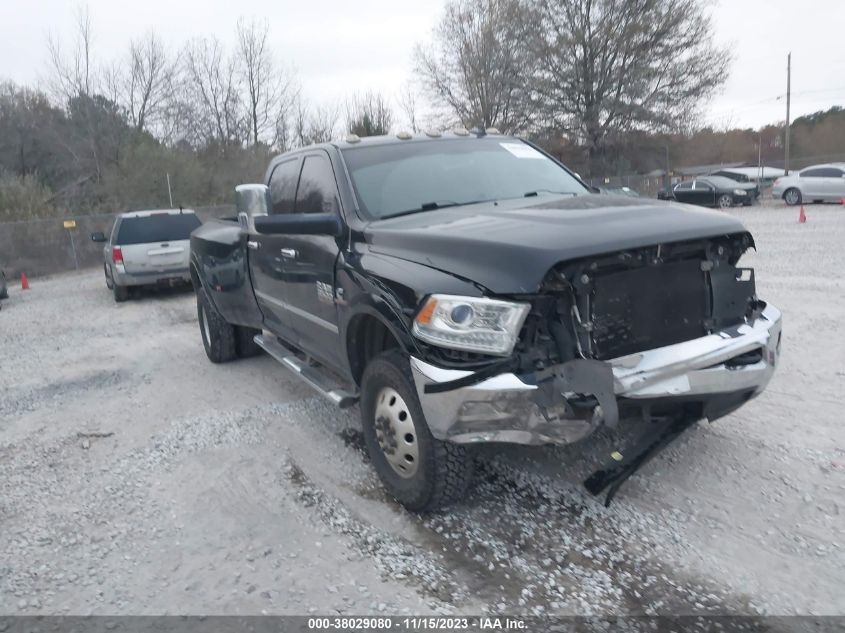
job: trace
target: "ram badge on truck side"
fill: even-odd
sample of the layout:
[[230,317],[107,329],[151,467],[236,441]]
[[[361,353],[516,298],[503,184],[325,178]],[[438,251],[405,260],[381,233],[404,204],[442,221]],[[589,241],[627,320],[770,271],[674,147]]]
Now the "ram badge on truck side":
[[646,417],[651,430],[629,450],[618,451],[584,483],[595,494],[607,489],[607,503],[624,480],[647,459],[698,420],[720,418],[762,392],[773,373],[780,347],[781,313],[756,297],[754,270],[738,266],[741,256],[755,242],[739,220],[724,213],[634,198],[594,195],[572,172],[528,142],[502,135],[460,131],[456,134],[367,138],[312,146],[280,155],[271,162],[263,185],[243,185],[237,188],[238,218],[208,222],[191,236],[191,275],[197,291],[199,323],[207,356],[216,363],[264,350],[342,408],[359,403],[366,446],[389,493],[411,510],[429,510],[460,498],[471,479],[469,448],[474,443],[566,444],[580,440],[602,426],[612,427]]

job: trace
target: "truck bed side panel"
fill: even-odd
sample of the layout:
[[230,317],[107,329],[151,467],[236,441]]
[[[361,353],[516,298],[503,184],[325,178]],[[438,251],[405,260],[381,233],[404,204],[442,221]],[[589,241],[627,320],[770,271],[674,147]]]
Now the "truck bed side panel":
[[222,315],[229,323],[256,328],[262,328],[263,318],[254,295],[248,267],[247,246],[248,235],[235,221],[223,220],[210,220],[191,233],[191,262],[213,302]]

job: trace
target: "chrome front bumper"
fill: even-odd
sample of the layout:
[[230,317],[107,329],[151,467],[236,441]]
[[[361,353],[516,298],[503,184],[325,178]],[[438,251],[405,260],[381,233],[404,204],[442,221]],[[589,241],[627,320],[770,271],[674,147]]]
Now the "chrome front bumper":
[[[753,324],[741,324],[704,337],[610,360],[616,398],[637,399],[652,399],[688,396],[705,398],[719,394],[750,393],[751,397],[758,395],[770,380],[776,366],[780,348],[781,312],[769,304]],[[582,420],[550,422],[537,405],[538,387],[532,377],[503,373],[473,385],[439,393],[425,393],[425,384],[449,382],[467,376],[473,372],[441,368],[411,356],[411,367],[418,395],[432,434],[439,439],[461,443],[497,441],[525,444],[570,443],[582,438],[597,427],[595,422]],[[759,362],[732,367],[725,364],[729,360],[758,349],[762,352]],[[562,404],[566,401],[564,394],[556,394]]]

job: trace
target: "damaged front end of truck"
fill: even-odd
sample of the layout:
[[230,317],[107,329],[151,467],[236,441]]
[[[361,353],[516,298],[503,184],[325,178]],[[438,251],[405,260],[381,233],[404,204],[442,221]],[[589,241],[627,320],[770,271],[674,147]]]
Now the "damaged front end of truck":
[[574,443],[603,426],[613,428],[632,420],[647,420],[649,430],[630,447],[613,451],[607,462],[584,483],[593,495],[607,490],[607,504],[627,477],[695,422],[723,417],[763,391],[772,376],[780,351],[781,312],[757,298],[753,269],[739,266],[740,257],[755,244],[749,232],[654,245],[560,262],[549,270],[535,294],[506,297],[531,304],[512,355],[498,359],[464,356],[461,362],[443,356],[443,350],[423,345],[410,361],[416,388],[433,436],[458,443],[503,442],[537,445]]

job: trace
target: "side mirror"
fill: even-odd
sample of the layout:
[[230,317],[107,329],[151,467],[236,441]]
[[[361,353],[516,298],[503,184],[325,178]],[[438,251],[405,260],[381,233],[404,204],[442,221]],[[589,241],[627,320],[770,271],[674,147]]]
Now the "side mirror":
[[91,240],[94,242],[105,242],[107,241],[105,236],[103,232],[92,232],[90,235]]
[[299,213],[295,214],[281,214],[269,216],[261,216],[253,218],[256,231],[263,234],[320,235],[338,236],[342,234],[342,227],[339,217],[334,213],[314,213],[304,214]]
[[268,187],[262,184],[244,184],[236,187],[235,190],[236,206],[238,221],[243,229],[249,231],[253,230],[253,222],[256,217],[268,216],[268,212],[271,207],[269,191]]

